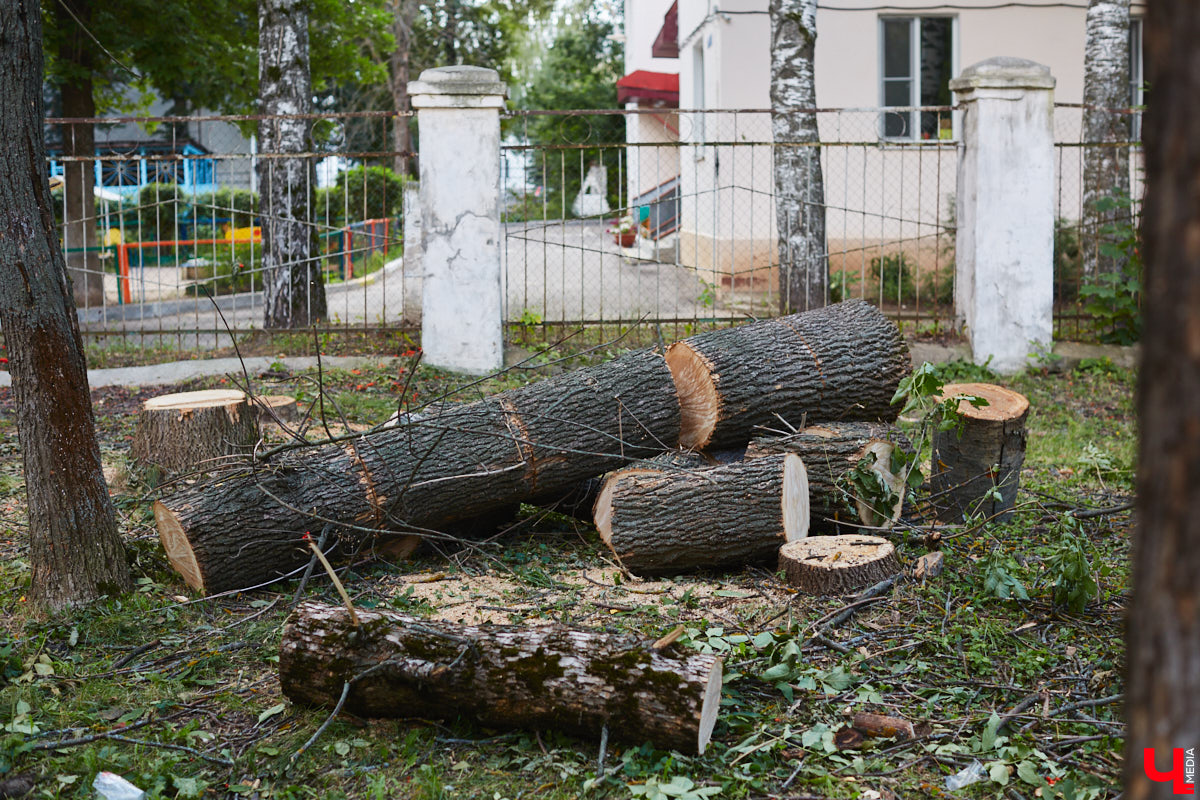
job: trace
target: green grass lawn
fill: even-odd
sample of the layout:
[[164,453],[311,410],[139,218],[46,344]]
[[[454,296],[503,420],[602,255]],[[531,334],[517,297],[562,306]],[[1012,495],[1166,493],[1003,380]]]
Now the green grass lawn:
[[[1128,593],[1129,512],[1075,518],[1068,511],[1116,507],[1131,500],[1136,446],[1132,374],[1095,362],[1073,372],[995,379],[1030,397],[1029,440],[1017,515],[1010,523],[930,530],[913,526],[891,534],[905,564],[936,547],[945,553],[946,571],[935,579],[905,582],[819,637],[815,627],[853,599],[795,596],[767,567],[643,582],[624,579],[614,570],[593,526],[528,507],[488,544],[454,552],[422,552],[409,562],[354,564],[341,576],[357,607],[504,623],[546,619],[657,638],[682,623],[687,632],[678,645],[724,654],[727,665],[721,716],[710,749],[700,757],[655,749],[651,744],[609,744],[601,769],[598,743],[544,730],[495,730],[457,719],[452,708],[436,719],[369,720],[340,715],[304,754],[293,756],[328,716],[328,710],[294,707],[280,695],[276,670],[281,629],[296,596],[297,582],[210,600],[195,598],[169,567],[154,530],[150,504],[155,496],[127,459],[136,406],[159,389],[97,389],[93,394],[101,442],[137,583],[137,592],[46,621],[25,609],[29,572],[24,492],[10,393],[0,389],[0,765],[0,779],[26,773],[36,780],[33,797],[88,797],[97,770],[118,772],[156,797],[572,798],[577,797],[922,797],[1091,798],[1117,795],[1121,763],[1122,619]],[[588,353],[557,364],[555,351],[517,371],[453,392],[469,380],[422,367],[411,377],[413,358],[383,359],[376,366],[314,378],[274,370],[253,378],[258,392],[294,394],[305,408],[324,408],[331,432],[379,423],[401,405],[485,395],[597,357]],[[863,710],[902,716],[917,724],[917,741],[868,740],[856,749],[839,750],[835,736],[852,713]],[[979,761],[984,780],[950,792],[944,780]],[[303,596],[339,603],[328,581],[312,580]],[[229,378],[199,380],[183,388],[231,385]],[[956,379],[987,377],[960,367]],[[325,436],[324,425],[314,423],[308,435]]]

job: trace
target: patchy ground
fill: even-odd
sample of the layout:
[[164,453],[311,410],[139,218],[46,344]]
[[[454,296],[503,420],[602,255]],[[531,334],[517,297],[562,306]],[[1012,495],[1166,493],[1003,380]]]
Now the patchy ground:
[[[374,721],[342,715],[300,756],[292,758],[329,714],[292,706],[280,696],[275,670],[281,629],[298,584],[209,600],[193,597],[165,562],[148,509],[155,495],[126,456],[140,400],[166,390],[153,387],[93,391],[99,433],[137,583],[136,593],[51,620],[36,620],[24,607],[29,576],[23,485],[9,390],[0,389],[0,692],[0,780],[27,775],[37,797],[87,797],[97,770],[117,771],[156,797],[631,797],[1116,797],[1121,753],[1122,616],[1127,597],[1128,512],[1100,513],[1130,500],[1135,442],[1132,375],[1098,361],[1066,374],[1032,374],[1007,383],[1031,397],[1030,440],[1018,515],[1012,523],[974,528],[906,529],[892,535],[905,564],[935,547],[946,554],[947,572],[857,604],[852,617],[838,621],[855,597],[816,599],[793,594],[765,567],[652,581],[634,580],[614,568],[591,525],[529,507],[494,540],[455,552],[426,552],[405,563],[363,562],[341,574],[356,606],[394,608],[448,620],[536,624],[552,620],[658,638],[681,623],[687,632],[676,646],[722,653],[727,661],[723,705],[713,744],[703,758],[639,747],[609,746],[601,765],[599,744],[545,731],[493,731],[456,719]],[[402,391],[410,404],[438,398],[464,379],[421,368],[413,379],[411,356],[363,370],[326,374],[323,398],[313,377],[273,371],[252,377],[262,393],[294,393],[305,407],[324,408],[331,425],[372,425],[392,414]],[[919,724],[917,741],[870,740],[841,751],[834,736],[854,711],[898,714]],[[535,377],[532,370],[469,387],[474,397]],[[303,596],[338,603],[329,582],[312,580]],[[948,790],[946,778],[976,768],[981,781]],[[974,367],[951,365],[950,379],[982,378]],[[563,368],[552,352],[533,365],[544,371]],[[169,391],[223,385],[208,378]]]

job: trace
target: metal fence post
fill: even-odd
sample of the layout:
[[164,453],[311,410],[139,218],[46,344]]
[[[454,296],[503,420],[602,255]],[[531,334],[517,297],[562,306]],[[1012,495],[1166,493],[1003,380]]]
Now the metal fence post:
[[949,84],[963,110],[962,141],[958,170],[955,305],[958,323],[966,326],[976,364],[991,358],[991,368],[1002,373],[1017,372],[1029,363],[1029,355],[1051,348],[1053,324],[1053,249],[1054,227],[1053,96],[1055,81],[1047,67],[1022,59],[998,56],[969,67]]
[[425,364],[472,374],[484,374],[501,369],[503,362],[503,296],[500,251],[500,177],[499,173],[500,113],[505,104],[506,88],[494,70],[466,65],[425,70],[408,88],[413,108],[418,110],[423,283],[422,336]]

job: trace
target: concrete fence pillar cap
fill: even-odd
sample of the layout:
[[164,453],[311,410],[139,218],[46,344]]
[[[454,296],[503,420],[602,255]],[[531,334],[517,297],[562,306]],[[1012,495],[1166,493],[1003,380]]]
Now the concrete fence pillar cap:
[[1055,80],[1047,66],[1026,59],[1004,56],[998,56],[983,61],[966,68],[958,77],[950,81],[950,90],[957,92],[968,92],[972,90],[986,88],[1013,89],[1054,89]]
[[507,96],[507,87],[499,78],[497,71],[489,68],[463,65],[426,69],[420,74],[419,79],[408,84],[409,96],[432,95],[479,96],[484,95]]

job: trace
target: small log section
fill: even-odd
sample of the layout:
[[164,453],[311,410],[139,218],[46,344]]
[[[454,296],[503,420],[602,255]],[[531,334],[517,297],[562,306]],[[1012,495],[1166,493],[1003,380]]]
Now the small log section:
[[295,422],[299,417],[298,405],[294,397],[283,395],[259,395],[252,399],[258,413],[260,423],[286,423]]
[[302,538],[331,523],[340,554],[376,545],[378,530],[409,535],[382,542],[383,548],[401,554],[412,547],[412,536],[436,536],[448,523],[473,518],[544,493],[564,492],[579,482],[675,444],[681,416],[670,373],[661,355],[640,350],[599,366],[578,370],[389,428],[335,442],[288,451],[271,460],[182,491],[155,503],[154,510],[161,540],[171,562],[192,588],[209,593],[245,588],[285,575],[307,563],[311,555]]
[[596,502],[594,519],[602,539],[626,570],[642,575],[678,573],[699,568],[738,567],[771,559],[783,543],[806,537],[809,523],[808,488],[804,465],[796,455],[782,454],[722,466],[689,470],[642,467],[619,471],[608,478]]
[[881,537],[854,534],[837,536],[817,536],[786,544],[779,551],[779,568],[784,574],[786,582],[805,593],[813,595],[830,595],[841,594],[876,583],[898,573],[900,566],[892,543]]
[[[607,476],[600,475],[582,481],[564,493],[537,496],[527,502],[547,510],[567,515],[588,523],[593,523],[595,502],[603,487]],[[660,469],[695,469],[718,464],[707,455],[692,451],[676,450],[669,450],[646,459],[639,459],[623,469],[639,468]]]
[[146,400],[141,407],[131,450],[135,459],[145,465],[157,467],[168,473],[178,473],[197,468],[213,469],[230,466],[228,456],[249,455],[259,438],[257,415],[243,392],[234,390],[210,390],[164,395]]
[[[955,430],[935,432],[933,439],[932,485],[938,518],[948,522],[961,522],[968,514],[978,514],[1001,521],[1010,517],[1016,499],[1027,440],[1025,424],[1030,402],[1021,394],[996,385],[979,383],[962,383],[944,385],[942,397],[973,396],[985,398],[989,405],[976,407],[965,401],[960,402],[958,410],[965,420],[961,435]],[[995,486],[999,490],[1000,500],[985,499]]]
[[[811,425],[793,434],[775,437],[759,437],[752,440],[747,448],[745,457],[751,459],[774,453],[789,452],[801,456],[807,472],[810,494],[810,511],[813,530],[836,529],[838,521],[844,521],[874,527],[890,528],[899,518],[903,509],[906,474],[903,470],[896,474],[891,469],[893,452],[898,447],[907,454],[913,454],[912,444],[899,428],[887,423],[839,422]],[[874,496],[851,495],[838,484],[845,475],[855,469],[864,458],[872,459],[867,468],[878,477],[879,493]]]
[[632,743],[653,742],[656,747],[703,754],[718,715],[722,680],[722,659],[681,648],[654,649],[651,642],[630,635],[575,629],[556,624],[529,626],[469,626],[418,618],[391,611],[357,611],[361,624],[354,627],[345,608],[307,602],[300,605],[284,627],[279,660],[281,691],[295,703],[333,708],[348,681],[352,684],[344,708],[363,717],[472,718],[490,726],[562,730],[595,741],[607,725],[610,737]]
[[911,369],[911,356],[898,330],[878,309],[858,299],[811,311],[697,335],[671,345],[665,354],[678,390],[683,416],[679,445],[690,449],[718,449],[744,446],[761,428],[782,429],[781,417],[797,429],[812,420],[894,421],[900,407],[890,404],[899,382]]

